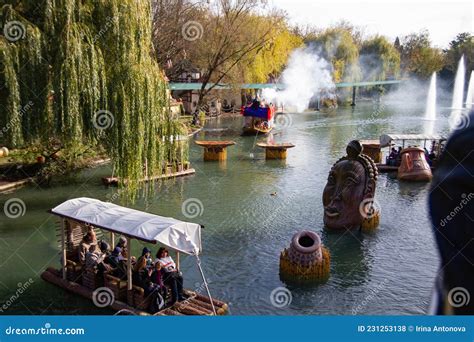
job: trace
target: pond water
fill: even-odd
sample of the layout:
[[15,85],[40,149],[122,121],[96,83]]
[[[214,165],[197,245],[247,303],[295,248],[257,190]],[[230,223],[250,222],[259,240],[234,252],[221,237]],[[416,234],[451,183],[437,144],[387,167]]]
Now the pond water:
[[[328,233],[322,227],[322,193],[329,169],[335,161],[344,155],[346,144],[353,138],[378,138],[381,133],[420,133],[431,123],[423,120],[424,108],[416,105],[400,108],[397,104],[360,103],[354,108],[347,107],[327,112],[309,112],[281,117],[273,136],[276,142],[292,142],[297,146],[290,150],[286,161],[265,161],[263,151],[255,145],[265,137],[240,137],[242,117],[211,119],[196,139],[233,139],[237,144],[228,149],[228,159],[225,164],[202,162],[202,148],[191,143],[190,159],[196,175],[167,181],[132,206],[138,209],[203,224],[203,266],[209,282],[212,295],[230,303],[230,314],[306,315],[311,314],[421,314],[426,312],[439,262],[427,210],[428,184],[401,183],[387,174],[380,174],[377,186],[376,197],[381,209],[380,228],[373,235],[354,232],[342,234]],[[2,203],[10,198],[20,198],[26,205],[25,215],[13,220],[2,215],[0,222],[0,303],[7,304],[0,313],[7,314],[102,314],[110,312],[97,308],[91,303],[41,280],[39,276],[46,266],[59,266],[56,219],[46,211],[69,198],[85,196],[106,200],[116,197],[117,188],[101,186],[101,176],[110,175],[110,166],[105,166],[83,172],[75,178],[49,188],[41,189],[33,185],[1,197]],[[302,229],[310,229],[320,233],[331,254],[331,275],[327,283],[306,287],[287,286],[279,280],[279,252],[289,245],[292,235]],[[181,266],[185,276],[185,286],[191,288],[200,287],[200,277],[193,257],[182,257]],[[280,287],[287,287],[291,292],[291,303],[280,308],[272,305],[271,292]],[[435,122],[435,132],[448,133],[447,112]],[[197,212],[183,212],[182,203],[196,203]],[[13,294],[32,278],[32,282],[17,299]],[[136,242],[132,253],[139,254],[143,244]],[[185,214],[198,214],[194,219],[187,219]],[[158,246],[150,246],[155,252]]]

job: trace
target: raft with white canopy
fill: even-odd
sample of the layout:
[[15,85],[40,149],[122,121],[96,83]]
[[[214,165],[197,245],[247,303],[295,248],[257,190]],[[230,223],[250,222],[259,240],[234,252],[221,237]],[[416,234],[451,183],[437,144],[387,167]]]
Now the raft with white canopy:
[[105,202],[95,199],[83,197],[69,200],[52,209],[51,213],[59,216],[64,217],[95,226],[96,227],[127,236],[149,243],[161,243],[175,250],[191,255],[198,254],[201,250],[201,228],[199,224],[180,221],[173,218],[164,217],[120,206],[109,202]]
[[403,149],[405,146],[405,141],[423,141],[426,147],[426,141],[433,141],[442,142],[446,140],[446,137],[440,135],[428,134],[395,134],[389,133],[387,134],[382,134],[380,137],[380,148],[386,147],[390,147],[393,141],[402,141]]
[[[163,310],[157,313],[161,315],[192,314],[225,314],[228,305],[211,297],[207,282],[202,271],[199,255],[202,251],[201,236],[201,228],[200,224],[181,221],[168,217],[164,217],[149,213],[90,198],[82,197],[68,200],[51,209],[51,213],[61,218],[60,239],[62,254],[61,262],[62,266],[60,271],[49,268],[42,274],[42,278],[57,285],[84,296],[93,299],[94,293],[101,281],[94,278],[96,275],[88,271],[83,265],[79,265],[74,259],[78,254],[77,250],[86,230],[91,228],[109,232],[111,245],[115,245],[115,234],[120,234],[127,239],[128,250],[131,251],[132,238],[148,243],[160,244],[176,251],[176,262],[179,270],[179,252],[195,256],[200,273],[207,293],[207,297],[189,289],[185,291],[189,298],[184,302],[178,302],[172,307]],[[114,302],[109,306],[118,311],[124,309],[134,313],[147,314],[142,305],[136,305],[143,293],[132,281],[132,259],[129,255],[127,259],[127,279],[125,284],[119,279],[108,274],[104,275],[104,287],[110,286],[114,295]]]

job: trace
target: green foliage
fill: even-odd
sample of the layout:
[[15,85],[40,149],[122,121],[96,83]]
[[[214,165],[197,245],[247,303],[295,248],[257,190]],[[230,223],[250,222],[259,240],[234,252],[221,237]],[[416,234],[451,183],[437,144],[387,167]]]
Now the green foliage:
[[310,45],[313,44],[321,48],[323,57],[331,62],[333,67],[333,78],[335,82],[352,82],[357,81],[361,78],[359,63],[358,65],[359,52],[359,48],[357,44],[351,28],[342,25],[327,29],[320,33],[311,34],[305,39],[306,43]]
[[444,65],[444,57],[443,52],[439,49],[432,47],[428,31],[423,31],[419,33],[413,33],[404,37],[402,45],[398,48],[401,54],[401,65],[403,72],[409,76],[411,75],[427,79],[430,77],[433,72],[436,72],[442,69]]
[[465,58],[466,72],[470,72],[470,70],[474,70],[474,37],[472,34],[465,32],[457,35],[455,39],[450,42],[449,47],[445,52],[446,54],[446,68],[450,73],[455,74],[459,60],[463,54]]
[[[128,179],[127,187],[133,194],[141,178],[160,174],[168,162],[179,162],[187,158],[187,147],[177,138],[185,131],[183,125],[171,118],[166,82],[158,65],[151,56],[151,10],[149,0],[47,0],[36,6],[29,0],[23,0],[1,7],[0,16],[2,24],[17,20],[26,31],[21,39],[14,41],[5,36],[0,36],[0,82],[6,86],[0,90],[0,123],[7,128],[3,135],[6,146],[20,147],[54,138],[60,140],[64,149],[73,150],[78,146],[86,145],[98,147],[103,146],[114,161],[115,174],[123,180]],[[103,129],[98,128],[98,114],[102,112],[109,112],[111,122]],[[32,102],[28,112],[21,112],[22,105]]]
[[392,44],[383,36],[376,36],[363,42],[360,52],[360,63],[362,68],[365,81],[372,81],[383,80],[394,77],[398,77],[400,69],[400,54]]
[[[292,33],[285,24],[272,27],[272,38],[263,48],[250,54],[245,60],[240,63],[238,70],[241,73],[243,82],[248,83],[266,83],[272,78],[277,77],[284,68],[290,54],[294,49],[303,45],[302,38]],[[258,20],[268,20],[262,17]]]

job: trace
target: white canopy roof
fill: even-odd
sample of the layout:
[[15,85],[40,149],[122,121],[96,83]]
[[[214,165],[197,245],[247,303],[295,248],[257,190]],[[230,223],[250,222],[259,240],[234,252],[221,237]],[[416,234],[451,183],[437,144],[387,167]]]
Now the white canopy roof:
[[51,210],[52,213],[60,216],[70,218],[81,222],[88,223],[96,227],[111,231],[144,241],[154,243],[160,243],[178,251],[188,254],[198,254],[201,250],[201,228],[199,224],[184,222],[172,218],[164,217],[124,207],[108,202],[103,202],[99,200],[90,198],[83,197],[69,200],[57,206]]
[[420,134],[395,134],[387,133],[389,134],[384,134],[380,136],[380,143],[381,147],[385,147],[390,145],[391,141],[396,140],[435,140],[437,141],[442,140],[446,140],[446,138],[442,136],[438,135]]

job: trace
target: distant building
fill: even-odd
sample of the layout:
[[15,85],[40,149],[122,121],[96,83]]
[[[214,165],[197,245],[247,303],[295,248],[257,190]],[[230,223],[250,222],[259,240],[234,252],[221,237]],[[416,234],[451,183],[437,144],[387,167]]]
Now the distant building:
[[[178,62],[167,71],[167,75],[170,81],[170,82],[181,83],[199,83],[201,79],[201,74],[200,70],[193,65],[188,59],[184,58]],[[197,90],[180,90],[178,91],[174,90],[171,94],[174,99],[182,101],[185,112],[189,114],[194,112],[197,106],[198,101],[199,97]]]
[[[236,90],[213,90],[207,95],[208,99],[202,110],[206,111],[206,115],[215,116],[220,115],[221,111],[226,111],[239,110],[240,106],[240,94],[236,96]],[[185,57],[173,66],[170,66],[166,73],[170,82],[177,83],[200,83],[202,74],[200,70],[192,64],[192,62]],[[192,114],[196,110],[199,98],[199,90],[173,90],[171,93],[172,97],[177,100],[182,102],[184,110],[187,114]]]

